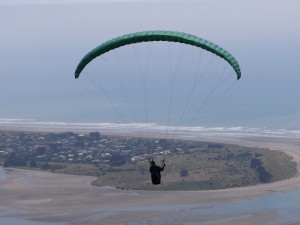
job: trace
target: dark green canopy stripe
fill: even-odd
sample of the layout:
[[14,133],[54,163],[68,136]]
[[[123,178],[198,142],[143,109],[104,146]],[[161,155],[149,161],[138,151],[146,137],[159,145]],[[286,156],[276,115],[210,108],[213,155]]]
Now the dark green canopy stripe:
[[213,43],[195,36],[185,33],[181,32],[165,31],[145,31],[125,35],[112,39],[104,43],[92,50],[84,56],[78,65],[75,71],[75,78],[79,78],[80,74],[87,64],[97,57],[111,50],[127,45],[135,43],[146,42],[159,41],[178,42],[195,46],[199,47],[208,51],[222,58],[228,62],[232,66],[235,71],[237,75],[237,79],[240,79],[241,75],[241,71],[238,63],[234,57],[224,49]]

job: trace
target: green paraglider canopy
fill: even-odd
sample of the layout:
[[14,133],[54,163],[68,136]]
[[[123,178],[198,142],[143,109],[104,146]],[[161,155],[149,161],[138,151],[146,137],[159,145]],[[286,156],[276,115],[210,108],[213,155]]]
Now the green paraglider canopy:
[[83,70],[87,64],[97,57],[111,50],[127,45],[135,43],[147,42],[158,41],[177,42],[195,46],[206,50],[222,58],[228,62],[232,67],[236,73],[238,80],[241,76],[241,71],[238,63],[234,57],[228,52],[222,48],[217,45],[213,43],[193,35],[181,32],[167,31],[144,31],[140,32],[128,34],[112,39],[102,44],[89,52],[82,58],[75,71],[75,78],[78,78]]

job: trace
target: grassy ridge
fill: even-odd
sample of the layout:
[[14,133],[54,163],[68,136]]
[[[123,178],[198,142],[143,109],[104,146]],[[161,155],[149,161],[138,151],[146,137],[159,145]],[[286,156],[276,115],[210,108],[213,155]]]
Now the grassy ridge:
[[[90,140],[88,135],[84,143],[81,136],[77,136],[81,142],[82,146],[77,149],[75,144],[77,143],[74,138],[66,142],[68,151],[59,150],[58,154],[70,154],[73,156],[78,154],[77,150],[93,147],[94,151],[91,151],[89,161],[82,162],[73,160],[55,161],[54,152],[49,147],[48,152],[44,152],[43,159],[38,158],[40,148],[34,148],[39,145],[40,138],[35,140],[41,134],[30,134],[24,137],[29,137],[32,141],[28,144],[21,142],[17,145],[14,142],[14,146],[24,147],[32,147],[31,150],[16,150],[10,154],[0,156],[0,162],[4,167],[7,162],[13,163],[8,166],[15,166],[40,170],[40,169],[58,173],[97,176],[98,178],[92,183],[97,186],[108,185],[124,189],[172,190],[192,190],[219,189],[237,187],[272,182],[288,178],[294,176],[297,172],[296,164],[293,162],[291,157],[279,151],[275,151],[262,148],[248,147],[228,144],[181,140],[172,140],[174,141],[142,138],[128,139],[129,143],[126,137],[104,136],[98,140],[107,140],[108,145],[95,145],[95,140]],[[162,174],[162,184],[158,186],[153,186],[150,179],[149,166],[148,160],[144,158],[151,154],[156,155],[155,161],[159,164],[162,159],[161,147],[157,150],[159,146],[164,146],[166,150],[170,151],[166,158],[166,167]],[[126,145],[125,149],[119,149],[117,154],[118,158],[114,158],[112,154],[109,160],[96,162],[92,161],[99,152],[101,153],[101,147],[109,152],[113,153],[116,147]],[[139,156],[138,160],[130,160],[132,156]],[[49,146],[60,140],[61,139],[50,142]],[[4,140],[11,137],[8,135],[4,135]],[[47,138],[54,138],[50,135],[43,135]],[[62,135],[65,140],[68,133]],[[34,161],[32,161],[32,156],[36,157]],[[132,155],[127,153],[131,151]],[[44,142],[41,146],[45,146]],[[172,148],[169,146],[177,146]],[[122,151],[125,155],[121,155]]]
[[115,167],[100,168],[100,173],[98,178],[93,185],[111,185],[119,188],[130,189],[179,190],[192,190],[219,189],[237,187],[277,181],[294,176],[297,172],[296,166],[291,157],[279,151],[272,151],[267,149],[246,147],[234,145],[219,144],[215,146],[207,144],[201,144],[200,147],[193,148],[183,154],[167,157],[166,167],[162,174],[162,184],[158,186],[153,186],[150,182],[150,175],[148,171],[148,162],[140,162],[136,164],[128,164],[123,166]]

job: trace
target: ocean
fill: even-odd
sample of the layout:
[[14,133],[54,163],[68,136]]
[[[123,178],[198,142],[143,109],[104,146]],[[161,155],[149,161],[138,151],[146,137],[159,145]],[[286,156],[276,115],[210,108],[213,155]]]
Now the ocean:
[[209,127],[201,126],[170,126],[153,123],[94,123],[72,122],[55,122],[43,121],[32,119],[16,119],[0,118],[0,130],[8,130],[51,131],[59,131],[63,132],[67,131],[74,132],[88,132],[97,131],[101,133],[129,134],[135,135],[138,133],[150,134],[148,135],[154,134],[171,137],[176,135],[181,137],[192,138],[215,138],[213,137],[226,138],[261,137],[296,138],[300,138],[300,129],[258,127],[238,126],[213,126]]
[[[270,190],[266,195],[247,199],[240,196],[238,200],[230,200],[198,203],[188,204],[174,204],[162,203],[159,205],[134,205],[130,204],[127,206],[122,205],[109,208],[105,207],[103,209],[100,207],[97,208],[83,209],[85,211],[91,210],[91,214],[97,212],[100,217],[102,214],[130,212],[140,213],[159,210],[163,213],[154,217],[150,217],[145,220],[140,220],[138,224],[177,224],[179,222],[183,224],[193,224],[210,225],[213,221],[219,224],[227,222],[234,222],[240,219],[246,220],[251,216],[256,215],[260,221],[264,221],[263,225],[277,225],[300,220],[299,210],[300,212],[300,190],[292,191],[283,193]],[[72,220],[68,221],[51,223],[39,220],[35,221],[21,218],[26,216],[29,212],[6,207],[0,203],[1,212],[11,214],[18,216],[10,217],[0,216],[0,225],[9,225],[13,224],[18,225],[51,225],[55,224],[59,225],[70,224]],[[15,175],[10,173],[6,174],[4,169],[0,166],[0,184],[10,177]],[[99,186],[99,190],[108,194],[116,194],[114,189],[102,187],[102,191]],[[137,196],[147,194],[142,192],[135,195],[133,191],[134,198],[139,198]],[[198,221],[196,224],[188,221]],[[50,209],[51,213],[53,213],[53,209]],[[137,224],[133,222],[128,224]],[[99,207],[101,205],[100,200]],[[132,218],[133,221],[136,219]]]

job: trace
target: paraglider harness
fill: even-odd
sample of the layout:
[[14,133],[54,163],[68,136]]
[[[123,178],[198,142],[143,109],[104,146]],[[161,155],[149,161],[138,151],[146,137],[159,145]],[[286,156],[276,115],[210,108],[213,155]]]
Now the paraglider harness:
[[165,164],[166,159],[165,158],[162,160],[162,164],[163,165],[159,166],[156,165],[154,160],[149,158],[148,160],[150,164],[150,167],[149,172],[151,173],[151,177],[152,183],[153,185],[157,185],[161,183],[161,174],[160,172],[164,170]]

